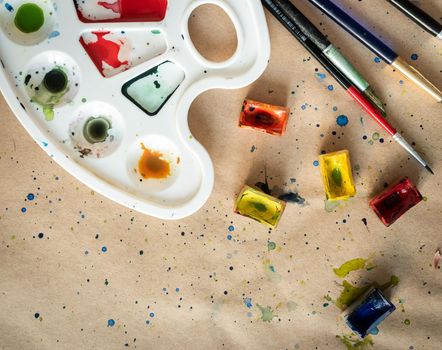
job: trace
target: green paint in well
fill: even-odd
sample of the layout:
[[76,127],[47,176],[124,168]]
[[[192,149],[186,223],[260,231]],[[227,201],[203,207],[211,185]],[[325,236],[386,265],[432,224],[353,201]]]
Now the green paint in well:
[[331,175],[332,178],[334,183],[339,187],[343,187],[342,186],[343,181],[342,174],[339,168],[334,168]]
[[257,304],[257,306],[261,312],[261,317],[260,319],[265,322],[271,322],[273,318],[277,317],[277,315],[275,315],[273,310],[269,306],[265,307],[260,306],[262,305]]
[[14,21],[15,26],[22,32],[27,34],[36,32],[43,26],[45,21],[44,14],[43,10],[37,5],[33,3],[25,3],[19,7],[16,13]]
[[361,258],[358,258],[347,261],[338,268],[334,268],[333,270],[336,275],[341,278],[343,278],[347,276],[350,272],[358,270],[365,268],[367,260]]
[[343,335],[341,336],[337,336],[337,338],[341,340],[344,345],[345,345],[347,350],[367,350],[375,344],[370,336],[366,337],[362,340],[351,335]]

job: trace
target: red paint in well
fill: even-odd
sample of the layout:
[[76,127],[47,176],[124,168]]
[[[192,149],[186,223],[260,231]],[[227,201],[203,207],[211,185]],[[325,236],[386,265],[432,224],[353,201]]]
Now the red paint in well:
[[97,37],[97,42],[86,43],[81,37],[80,40],[81,43],[92,60],[103,76],[105,76],[104,71],[103,62],[115,69],[119,68],[122,66],[130,64],[128,61],[120,61],[118,56],[122,46],[124,44],[121,40],[119,44],[109,40],[105,39],[104,36],[112,32],[106,31],[101,32],[93,32]]
[[120,17],[106,20],[94,21],[84,17],[79,12],[80,18],[83,22],[151,22],[162,21],[166,14],[168,0],[116,0],[115,2],[109,3],[102,1],[97,1],[97,5],[98,5],[111,10],[115,13],[119,13]]
[[406,178],[401,181],[392,187],[387,189],[379,195],[374,198],[370,201],[370,206],[379,217],[384,224],[388,227],[398,219],[411,208],[424,199],[417,189],[409,179]]
[[274,135],[282,135],[285,131],[290,110],[288,108],[284,107],[275,106],[250,100],[245,100],[242,109],[240,116],[239,125],[241,127],[246,127],[254,129]]

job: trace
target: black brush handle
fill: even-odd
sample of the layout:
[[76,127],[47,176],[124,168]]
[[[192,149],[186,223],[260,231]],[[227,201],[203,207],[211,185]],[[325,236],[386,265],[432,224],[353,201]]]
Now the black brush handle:
[[428,14],[411,2],[407,0],[386,0],[393,5],[420,26],[428,32],[434,36],[442,35],[442,24],[441,24]]

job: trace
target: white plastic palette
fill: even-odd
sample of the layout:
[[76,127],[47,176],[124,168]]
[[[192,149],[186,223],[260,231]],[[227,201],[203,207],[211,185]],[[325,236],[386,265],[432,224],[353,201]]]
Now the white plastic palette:
[[[0,0],[0,56],[2,67],[0,71],[0,88],[14,113],[38,144],[66,170],[96,191],[121,204],[146,214],[165,219],[179,219],[192,214],[206,202],[212,190],[214,178],[213,167],[208,152],[191,136],[187,119],[188,111],[193,100],[202,92],[214,88],[239,88],[252,82],[260,76],[268,63],[270,47],[266,23],[260,0],[169,0],[164,19],[140,22],[136,17],[123,22],[124,6],[145,3],[160,8],[167,0],[77,0],[78,15],[75,0]],[[188,29],[189,17],[195,8],[207,3],[217,5],[227,13],[236,28],[239,43],[235,54],[225,62],[217,63],[206,60],[193,46]],[[30,22],[16,17],[24,14],[34,16]],[[37,23],[41,16],[45,23]]]

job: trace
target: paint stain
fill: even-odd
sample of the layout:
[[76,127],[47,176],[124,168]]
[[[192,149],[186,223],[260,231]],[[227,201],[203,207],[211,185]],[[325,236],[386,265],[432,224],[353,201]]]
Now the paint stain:
[[306,201],[306,200],[297,193],[289,192],[290,193],[283,194],[278,197],[278,199],[285,201],[285,202],[299,204],[297,205],[304,206]]
[[411,321],[409,319],[405,319],[404,322],[404,324],[408,326],[411,325]]
[[334,90],[334,86],[332,85],[328,85],[327,88],[329,91],[333,91]]
[[382,60],[378,57],[375,57],[374,60],[375,63],[380,63],[381,61]]
[[269,259],[263,259],[263,266],[266,277],[273,283],[276,284],[280,283],[282,280],[282,275],[276,272],[276,270],[274,266]]
[[102,7],[110,10],[115,13],[119,14],[120,12],[120,1],[116,1],[113,3],[108,3],[103,1],[99,1],[97,4]]
[[362,218],[361,220],[363,223],[367,228],[368,230],[368,222],[366,218]]
[[244,305],[248,308],[249,308],[249,309],[253,307],[252,300],[251,298],[244,298],[243,301]]
[[269,241],[267,245],[268,249],[269,252],[276,249],[276,243],[274,242]]
[[106,39],[105,36],[112,33],[109,31],[98,31],[92,32],[96,37],[96,41],[86,42],[81,36],[80,41],[86,51],[96,66],[103,76],[108,77],[112,75],[115,71],[112,70],[120,69],[124,71],[130,67],[130,62],[127,60],[120,60],[120,53],[126,44],[123,40],[118,40],[114,41]]
[[316,159],[313,163],[314,166],[317,167],[319,166],[319,161],[317,160]]
[[336,121],[337,125],[341,126],[339,127],[344,127],[348,125],[349,120],[347,116],[343,115],[341,115],[337,117]]
[[316,78],[321,82],[324,82],[322,81],[326,78],[326,74],[322,73],[315,73]]
[[340,294],[338,298],[334,301],[327,295],[326,300],[334,302],[339,309],[344,310],[364,294],[372,287],[378,288],[383,291],[391,287],[397,286],[399,282],[399,278],[393,274],[389,281],[381,285],[376,282],[374,282],[362,287],[356,287],[347,281],[345,279],[342,284],[343,289]]
[[261,313],[261,315],[260,319],[264,322],[268,322],[270,323],[273,319],[274,318],[279,316],[275,315],[273,310],[272,310],[270,306],[264,307],[260,306],[262,305],[257,304],[257,306],[259,309]]
[[115,321],[113,319],[109,319],[107,323],[108,327],[113,327],[115,325]]
[[341,278],[343,278],[347,276],[350,272],[362,269],[364,269],[366,265],[367,261],[367,260],[361,258],[357,258],[348,261],[344,263],[338,268],[334,268],[333,270],[336,275]]
[[418,60],[419,56],[417,53],[413,53],[411,56],[411,60],[415,61]]
[[14,10],[13,6],[8,3],[4,3],[6,4],[4,5],[7,11],[11,12],[15,11]]
[[171,170],[169,162],[163,159],[162,160],[163,154],[157,151],[151,150],[145,147],[142,142],[141,147],[143,151],[143,154],[138,163],[138,168],[139,172],[144,179],[164,179],[171,175]]
[[33,3],[25,3],[19,7],[16,13],[14,21],[15,26],[22,32],[27,34],[37,32],[44,24],[45,19],[43,10],[37,5]]
[[337,336],[337,338],[341,340],[344,345],[345,345],[347,350],[367,350],[375,344],[370,336],[366,337],[362,340],[352,335],[343,335],[341,336]]

